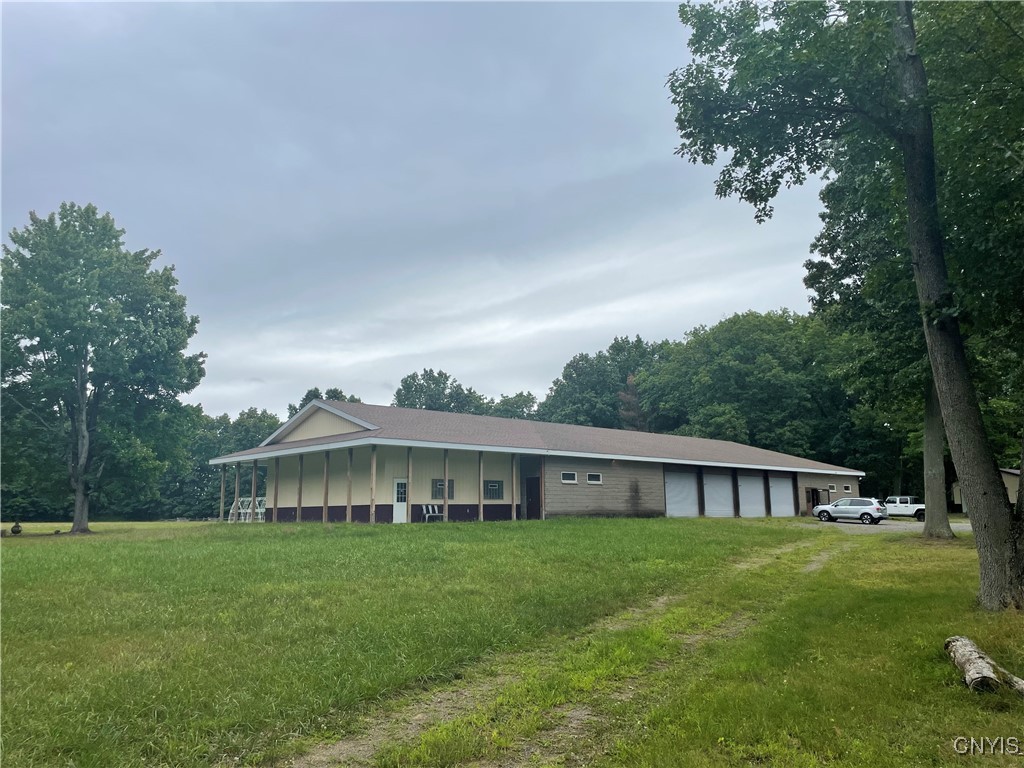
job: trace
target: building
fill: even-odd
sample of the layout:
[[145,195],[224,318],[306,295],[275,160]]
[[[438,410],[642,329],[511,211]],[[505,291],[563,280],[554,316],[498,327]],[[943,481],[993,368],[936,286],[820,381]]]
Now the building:
[[[1015,503],[1017,497],[1021,471],[1020,469],[1000,468],[1000,474],[1009,499],[1011,503]],[[954,510],[966,512],[963,508],[960,482],[957,480],[952,483],[952,493]]]
[[[258,508],[270,521],[377,522],[422,522],[430,513],[445,521],[540,519],[556,516],[791,517],[835,496],[858,495],[862,472],[726,441],[342,402],[316,400],[307,405],[259,446],[211,460],[222,468],[220,517],[224,519],[227,492],[225,467],[236,465],[233,510]],[[257,498],[258,470],[266,467],[266,496]]]

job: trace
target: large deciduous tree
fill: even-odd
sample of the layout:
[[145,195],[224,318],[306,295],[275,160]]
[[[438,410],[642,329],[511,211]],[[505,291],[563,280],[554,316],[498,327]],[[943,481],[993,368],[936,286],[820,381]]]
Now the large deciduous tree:
[[188,315],[172,267],[153,268],[160,251],[129,251],[124,247],[123,234],[109,214],[100,215],[95,207],[63,203],[58,212],[42,218],[32,212],[28,226],[10,232],[10,246],[3,244],[3,345],[2,384],[6,408],[18,409],[25,424],[38,425],[64,462],[74,501],[73,532],[88,532],[90,496],[107,466],[126,459],[125,452],[138,437],[133,430],[137,418],[149,419],[178,396],[195,388],[203,375],[203,353],[186,354],[186,348],[197,329],[198,317]]
[[[688,44],[694,58],[691,64],[673,73],[670,82],[682,142],[678,153],[694,162],[715,163],[723,152],[728,155],[715,187],[719,195],[736,195],[753,204],[759,221],[771,215],[771,202],[782,186],[804,182],[809,175],[838,167],[849,144],[872,149],[878,173],[890,173],[901,191],[908,245],[927,351],[954,462],[975,531],[980,567],[980,603],[987,608],[1024,607],[1024,508],[1013,509],[1005,496],[969,370],[959,317],[961,309],[949,279],[939,201],[931,101],[910,3],[806,2],[761,6],[747,0],[723,6],[693,5],[680,7],[681,20],[693,28]],[[966,57],[985,56],[981,47],[963,52]],[[959,93],[958,98],[971,101],[972,93]]]
[[545,421],[609,428],[645,429],[645,416],[636,410],[635,392],[631,391],[630,377],[634,376],[656,359],[665,344],[647,342],[638,336],[631,338],[624,336],[614,338],[607,350],[592,354],[582,353],[575,356],[564,366],[561,376],[553,381],[546,398],[537,408],[538,418]]
[[393,406],[455,413],[488,414],[491,403],[473,389],[464,387],[454,377],[442,370],[425,369],[420,373],[412,373],[403,378],[394,396]]

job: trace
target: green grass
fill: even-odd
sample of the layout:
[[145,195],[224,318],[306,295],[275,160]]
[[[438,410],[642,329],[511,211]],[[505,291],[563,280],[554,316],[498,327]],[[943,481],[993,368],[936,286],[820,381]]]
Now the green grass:
[[[596,627],[575,641],[552,643],[510,658],[496,674],[518,671],[516,678],[472,710],[428,729],[408,742],[381,746],[375,757],[380,767],[457,765],[533,753],[532,765],[661,766],[833,766],[1020,765],[1021,754],[960,756],[952,748],[955,737],[1016,738],[1024,751],[1024,700],[1007,691],[983,695],[967,691],[942,650],[945,637],[966,633],[1008,668],[1024,673],[1024,618],[1018,613],[989,614],[975,608],[976,559],[970,538],[935,545],[907,535],[846,536],[832,527],[809,545],[769,557],[747,556],[754,566],[693,575],[680,598],[621,627]],[[584,734],[561,725],[566,710],[588,713]],[[824,546],[834,553],[819,571],[805,571]]]
[[817,536],[819,532],[777,521],[588,520],[514,524],[405,526],[154,524],[97,525],[98,535],[87,537],[42,535],[61,525],[26,525],[26,535],[2,540],[2,743],[4,766],[199,766],[221,761],[257,763],[283,751],[298,738],[324,738],[351,728],[357,714],[392,693],[455,678],[472,660],[497,651],[528,648],[581,628],[599,617],[658,594],[706,584],[708,574],[755,549]]
[[[952,749],[955,737],[1016,737],[1024,748],[1024,701],[1008,691],[986,695],[967,691],[943,651],[944,638],[965,633],[1005,666],[1024,673],[1024,616],[1017,612],[992,614],[976,608],[977,568],[973,543],[968,536],[951,544],[928,543],[916,537],[861,537],[815,576],[794,581],[781,573],[761,582],[759,589],[775,602],[771,610],[761,610],[755,627],[732,641],[708,644],[691,664],[677,664],[653,683],[647,699],[632,709],[646,733],[643,739],[622,737],[607,764],[646,766],[741,766],[756,764],[791,766],[900,766],[951,765],[972,762],[987,765],[1020,765],[1022,754],[961,757]],[[747,583],[743,595],[721,595],[725,603],[747,598],[759,585]]]

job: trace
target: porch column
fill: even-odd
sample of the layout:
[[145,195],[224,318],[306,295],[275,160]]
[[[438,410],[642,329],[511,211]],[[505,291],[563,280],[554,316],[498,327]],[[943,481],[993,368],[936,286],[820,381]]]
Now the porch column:
[[225,509],[226,487],[226,465],[222,464],[220,468],[220,492],[219,521],[223,522]]
[[412,489],[413,469],[412,452],[412,448],[410,445],[407,449],[407,466],[406,489],[406,522],[413,522],[413,504],[411,491]]
[[794,513],[797,517],[801,516],[800,498],[799,489],[798,475],[794,472],[792,476],[794,503]]
[[449,449],[444,449],[443,456],[444,465],[443,470],[443,487],[442,491],[443,509],[443,521],[447,523],[449,518],[448,497],[449,469]]
[[772,512],[770,488],[770,478],[767,470],[763,470],[764,497],[765,501],[766,517],[772,517]]
[[251,483],[251,497],[250,518],[250,522],[255,522],[255,516],[257,508],[257,504],[256,500],[257,496],[258,468],[258,461],[254,459],[253,461]]
[[376,466],[377,462],[376,445],[371,445],[370,472],[370,498],[369,523],[375,523],[376,489]]
[[484,518],[484,507],[483,500],[484,482],[483,459],[483,451],[478,451],[478,521],[482,522]]
[[324,455],[323,488],[323,497],[322,520],[323,524],[328,522],[329,482],[330,452],[325,450]]
[[517,457],[515,453],[511,455],[510,490],[511,514],[511,520],[517,520],[516,509],[516,461]]
[[301,522],[302,508],[302,492],[304,469],[304,459],[303,454],[299,454],[298,459],[298,484],[297,491],[296,514],[296,522]]
[[546,519],[545,499],[546,471],[546,457],[542,456],[540,462],[539,503],[540,501],[540,519],[542,520]]
[[274,482],[272,508],[272,522],[277,524],[278,520],[279,487],[280,485],[280,456],[274,458]]
[[237,514],[239,510],[240,492],[240,462],[236,462],[235,467],[235,491],[233,508]]
[[346,523],[352,523],[352,474],[353,452],[353,448],[347,448],[347,455],[346,473],[347,485],[346,508]]

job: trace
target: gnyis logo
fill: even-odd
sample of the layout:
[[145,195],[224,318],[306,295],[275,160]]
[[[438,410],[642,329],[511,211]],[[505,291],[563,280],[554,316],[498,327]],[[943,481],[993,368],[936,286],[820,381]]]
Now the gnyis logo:
[[1012,736],[980,737],[972,737],[958,736],[952,742],[953,750],[959,755],[999,755],[1024,756],[1024,744],[1020,738]]

